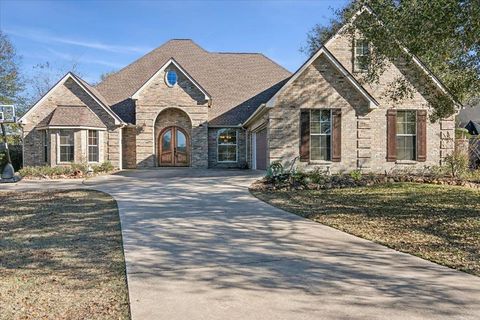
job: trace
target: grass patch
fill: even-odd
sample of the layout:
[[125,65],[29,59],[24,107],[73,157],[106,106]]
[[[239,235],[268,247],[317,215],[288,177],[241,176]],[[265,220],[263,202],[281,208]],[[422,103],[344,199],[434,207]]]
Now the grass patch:
[[85,190],[16,193],[0,191],[0,319],[129,319],[128,295],[118,209],[114,199],[105,193]]
[[400,251],[406,252],[443,265],[480,276],[480,190],[459,187],[407,183],[386,184],[369,187],[324,190],[268,191],[251,189],[252,194],[264,201],[280,208],[357,236],[377,242]]

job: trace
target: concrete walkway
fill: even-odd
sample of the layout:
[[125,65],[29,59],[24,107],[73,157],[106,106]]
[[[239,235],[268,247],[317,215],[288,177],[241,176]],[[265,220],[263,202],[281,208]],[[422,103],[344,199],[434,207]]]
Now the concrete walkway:
[[[480,314],[480,278],[452,270],[309,221],[270,206],[252,197],[246,188],[257,175],[248,171],[229,171],[178,169],[126,171],[112,177],[89,180],[85,186],[110,193],[117,199],[122,223],[132,315],[134,319],[385,319],[478,319]],[[23,181],[17,188],[28,187]]]

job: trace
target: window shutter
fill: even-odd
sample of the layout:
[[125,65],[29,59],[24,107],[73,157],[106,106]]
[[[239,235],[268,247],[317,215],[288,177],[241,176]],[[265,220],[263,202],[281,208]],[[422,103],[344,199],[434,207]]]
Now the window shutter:
[[342,117],[341,109],[335,109],[333,110],[332,111],[332,161],[335,162],[340,162],[341,160],[341,115]]
[[397,152],[396,147],[396,117],[397,113],[395,109],[391,109],[387,110],[387,162],[392,162],[396,161]]
[[417,161],[421,162],[425,162],[426,161],[427,153],[426,132],[427,112],[426,110],[418,110],[417,113],[417,133],[416,137],[417,151],[416,149],[417,157]]
[[299,152],[300,156],[300,161],[304,162],[308,162],[310,159],[310,110],[303,109],[300,113],[300,148]]

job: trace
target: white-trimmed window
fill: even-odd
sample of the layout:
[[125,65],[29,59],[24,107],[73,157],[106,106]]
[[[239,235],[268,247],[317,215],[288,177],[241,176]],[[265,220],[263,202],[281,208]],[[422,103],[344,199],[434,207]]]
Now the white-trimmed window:
[[397,111],[396,124],[396,132],[397,160],[416,160],[416,129],[417,125],[416,116],[416,111]]
[[322,109],[318,110],[310,110],[310,160],[317,160],[330,161],[331,157],[332,115],[332,111],[329,109]]
[[61,130],[59,133],[59,161],[62,162],[73,162],[74,160],[74,132],[71,130]]
[[370,48],[369,43],[367,40],[360,38],[362,39],[355,39],[354,52],[354,71],[357,72],[364,72],[368,71],[369,58],[370,52]]
[[237,162],[237,142],[238,130],[231,128],[225,128],[227,129],[222,129],[218,131],[217,138],[217,162]]
[[99,162],[99,131],[93,130],[88,130],[88,162]]
[[43,142],[44,146],[44,162],[47,163],[48,161],[48,140],[49,134],[48,130],[44,130]]

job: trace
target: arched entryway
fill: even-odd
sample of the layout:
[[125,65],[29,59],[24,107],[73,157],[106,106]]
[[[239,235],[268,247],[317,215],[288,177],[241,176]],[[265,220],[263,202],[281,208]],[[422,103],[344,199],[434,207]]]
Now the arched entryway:
[[192,127],[190,118],[184,111],[174,108],[170,108],[161,112],[157,117],[155,124],[156,147],[157,155],[157,166],[190,166],[191,152],[191,129]]
[[189,138],[185,131],[181,128],[176,126],[172,126],[164,129],[160,134],[158,141],[158,160],[159,166],[188,166],[190,157],[190,149],[189,147],[190,143]]

